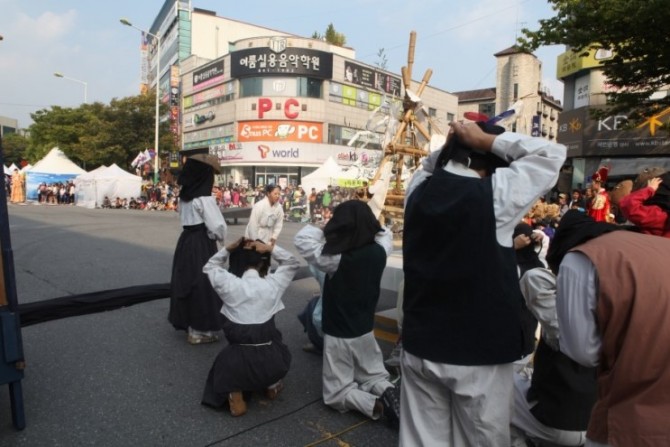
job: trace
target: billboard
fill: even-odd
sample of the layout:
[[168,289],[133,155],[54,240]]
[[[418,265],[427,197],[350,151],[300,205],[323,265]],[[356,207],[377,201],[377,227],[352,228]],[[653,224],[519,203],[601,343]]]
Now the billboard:
[[596,156],[645,156],[665,154],[670,154],[670,133],[665,129],[670,128],[670,107],[661,111],[633,128],[628,125],[628,119],[625,114],[605,116],[597,119],[591,116],[588,106],[577,109],[563,112],[559,115],[557,141],[567,146],[569,157]]
[[261,75],[301,75],[324,79],[332,79],[332,69],[333,55],[326,52],[302,48],[286,47],[279,53],[268,47],[250,48],[231,53],[231,76],[237,78]]
[[383,72],[351,62],[345,60],[343,78],[347,82],[366,87],[398,96],[400,95],[401,87],[401,78],[387,74]]
[[319,143],[323,141],[323,123],[296,121],[268,121],[244,121],[238,123],[238,141],[242,142],[253,141],[295,141]]

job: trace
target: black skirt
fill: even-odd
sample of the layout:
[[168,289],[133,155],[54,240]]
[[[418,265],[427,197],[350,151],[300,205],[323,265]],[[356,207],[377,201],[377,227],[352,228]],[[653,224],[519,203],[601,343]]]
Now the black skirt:
[[202,271],[205,264],[217,251],[216,242],[208,237],[206,228],[204,224],[192,226],[185,226],[176,246],[172,269],[170,308],[168,318],[169,322],[178,330],[187,330],[189,326],[197,331],[220,331],[222,324],[222,316],[220,312],[222,305],[222,301],[211,285],[208,278]]
[[235,391],[242,391],[247,392],[264,390],[286,376],[290,367],[291,355],[287,346],[283,343],[281,332],[275,327],[274,317],[263,324],[236,324],[224,318],[224,333],[229,343],[217,356],[209,372],[202,400],[203,404],[215,407],[220,407],[227,403],[229,393]]

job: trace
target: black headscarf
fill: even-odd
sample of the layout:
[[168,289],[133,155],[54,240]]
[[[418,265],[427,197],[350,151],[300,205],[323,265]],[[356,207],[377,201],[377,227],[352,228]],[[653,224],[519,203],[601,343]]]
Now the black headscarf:
[[186,201],[190,201],[198,197],[207,196],[211,196],[214,183],[214,169],[210,165],[191,158],[188,158],[178,179],[178,184],[181,186],[179,194],[180,200]]
[[324,254],[339,254],[353,250],[374,242],[375,236],[382,228],[369,207],[366,203],[358,200],[349,200],[339,205],[334,209],[332,217],[326,225],[324,229],[324,235],[327,240],[322,252]]
[[553,273],[557,275],[562,260],[569,250],[590,240],[610,232],[625,229],[631,228],[604,222],[597,222],[592,218],[579,210],[571,209],[560,219],[559,226],[549,247],[546,258],[549,266]]
[[[442,149],[436,164],[439,167],[443,167],[450,159],[476,170],[483,169],[487,170],[487,175],[491,175],[497,168],[509,166],[509,163],[495,155],[490,151],[482,152],[474,150],[462,143],[455,134],[451,134]],[[475,123],[487,134],[499,135],[505,132],[504,128],[496,125],[486,124],[484,121]]]
[[538,252],[536,252],[535,242],[532,239],[533,230],[531,226],[525,223],[519,223],[515,228],[513,234],[513,239],[517,237],[518,235],[523,234],[531,239],[531,244],[515,251],[518,266],[520,270],[520,278],[526,272],[534,268],[542,268],[544,265],[538,256]]
[[659,207],[667,213],[670,213],[670,172],[667,172],[659,177],[663,179],[655,193],[652,197],[645,201],[645,205],[654,205]]

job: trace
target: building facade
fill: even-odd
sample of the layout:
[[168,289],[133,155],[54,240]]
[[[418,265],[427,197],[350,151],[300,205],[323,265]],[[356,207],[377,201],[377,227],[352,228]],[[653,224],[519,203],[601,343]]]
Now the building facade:
[[490,117],[497,115],[511,108],[517,101],[522,103],[521,112],[512,120],[506,123],[505,127],[509,130],[529,135],[540,136],[555,141],[557,137],[558,125],[558,117],[563,108],[560,101],[552,97],[542,85],[542,64],[533,54],[522,51],[513,46],[495,54],[496,60],[496,86],[483,89],[455,92],[458,97],[458,116],[461,120],[466,112],[482,113]]
[[[216,154],[224,169],[225,182],[254,185],[277,184],[283,186],[300,183],[300,178],[310,173],[332,156],[341,166],[354,166],[373,174],[382,159],[385,133],[398,119],[393,112],[401,109],[400,99],[404,93],[400,76],[356,61],[354,50],[334,46],[324,41],[293,36],[264,35],[235,41],[227,55],[203,64],[201,58],[194,57],[182,65],[183,119],[183,154],[207,152]],[[422,96],[427,125],[437,127],[430,130],[446,133],[448,121],[457,112],[457,97],[448,93],[428,86]]]
[[[628,120],[625,114],[594,118],[590,111],[594,109],[604,108],[607,103],[607,96],[613,91],[603,72],[601,63],[612,56],[608,50],[592,50],[585,52],[575,52],[569,49],[558,57],[557,76],[564,84],[564,112],[559,116],[558,141],[568,147],[567,167],[571,172],[572,188],[584,188],[590,181],[591,175],[602,165],[610,166],[608,188],[625,178],[633,178],[646,167],[660,166],[670,170],[670,108],[663,110],[632,129],[628,124]],[[656,93],[664,96],[668,94],[666,90]]]
[[[191,7],[191,1],[167,0],[149,31],[160,37],[160,98],[169,108],[170,127],[181,153],[163,154],[162,161],[177,169],[184,156],[204,152],[216,154],[223,167],[223,182],[255,186],[273,183],[282,185],[299,184],[301,177],[313,171],[331,156],[342,166],[353,166],[367,173],[373,172],[381,158],[385,134],[398,118],[390,115],[402,109],[400,101],[404,94],[400,76],[357,61],[353,48],[335,46],[321,41],[217,16],[215,12]],[[429,86],[421,96],[427,128],[444,133],[457,111],[457,96]],[[143,39],[143,89],[154,88],[156,83],[157,46],[154,39]]]

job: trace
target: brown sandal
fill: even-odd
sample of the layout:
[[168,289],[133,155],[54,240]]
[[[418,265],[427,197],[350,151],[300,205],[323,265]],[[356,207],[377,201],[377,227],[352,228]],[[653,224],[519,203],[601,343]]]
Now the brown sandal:
[[244,400],[242,392],[236,391],[229,393],[228,400],[230,408],[230,412],[233,417],[243,416],[247,411],[246,403]]

